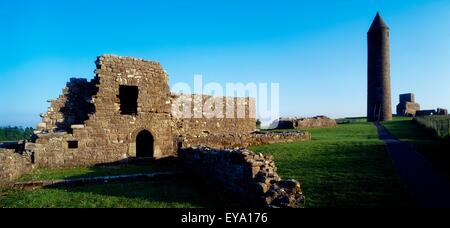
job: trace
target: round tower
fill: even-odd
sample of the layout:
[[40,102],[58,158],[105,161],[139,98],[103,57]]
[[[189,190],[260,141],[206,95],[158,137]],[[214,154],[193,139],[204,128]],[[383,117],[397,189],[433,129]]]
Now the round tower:
[[377,14],[368,32],[368,89],[367,112],[367,117],[369,122],[385,121],[392,120],[391,92],[390,79],[390,58],[389,35],[389,28],[378,13]]

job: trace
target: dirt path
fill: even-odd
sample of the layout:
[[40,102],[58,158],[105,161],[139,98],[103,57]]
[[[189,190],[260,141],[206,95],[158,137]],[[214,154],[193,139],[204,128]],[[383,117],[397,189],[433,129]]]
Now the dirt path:
[[387,149],[398,173],[413,201],[420,208],[450,208],[450,183],[436,171],[426,159],[415,150],[414,146],[408,143],[402,142],[395,138],[384,126],[379,123],[375,124],[380,139],[385,141]]

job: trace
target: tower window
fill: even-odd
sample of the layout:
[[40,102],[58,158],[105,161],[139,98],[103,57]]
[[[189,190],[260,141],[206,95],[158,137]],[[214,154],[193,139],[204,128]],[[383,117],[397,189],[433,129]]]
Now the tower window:
[[137,113],[137,103],[138,95],[139,91],[137,86],[120,86],[119,89],[120,109],[122,115],[136,115]]

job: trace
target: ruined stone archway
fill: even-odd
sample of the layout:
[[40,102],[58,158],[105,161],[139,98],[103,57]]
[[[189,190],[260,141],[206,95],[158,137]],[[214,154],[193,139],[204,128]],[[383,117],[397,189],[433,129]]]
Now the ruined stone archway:
[[146,130],[142,130],[137,134],[136,139],[136,157],[147,158],[153,158],[154,156],[154,138],[152,134],[148,131]]

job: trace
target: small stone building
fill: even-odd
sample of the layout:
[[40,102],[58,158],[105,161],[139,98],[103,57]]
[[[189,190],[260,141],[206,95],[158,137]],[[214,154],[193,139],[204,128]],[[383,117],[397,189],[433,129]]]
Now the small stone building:
[[105,55],[97,58],[95,76],[92,80],[72,78],[57,99],[49,101],[50,106],[47,112],[41,115],[42,121],[38,126],[32,142],[17,143],[14,149],[0,149],[0,183],[13,180],[37,167],[57,168],[68,167],[90,166],[130,161],[136,159],[156,159],[179,155],[180,160],[195,173],[198,168],[203,168],[200,177],[206,175],[218,187],[227,191],[232,195],[240,195],[243,200],[255,199],[255,205],[269,207],[299,207],[305,201],[298,181],[282,181],[276,173],[276,168],[272,159],[249,151],[238,150],[210,150],[209,147],[220,148],[235,148],[255,145],[308,140],[312,137],[306,132],[274,133],[256,132],[256,107],[255,100],[250,98],[224,97],[184,94],[179,95],[171,93],[168,84],[168,76],[159,63],[140,59]]
[[402,116],[409,116],[413,117],[416,116],[416,112],[419,111],[420,111],[420,106],[419,104],[415,102],[415,99],[414,94],[410,93],[406,93],[408,94],[400,94],[399,99],[400,101],[398,105],[397,106],[397,115]]
[[[72,78],[57,99],[51,101],[47,112],[41,115],[42,121],[38,125],[31,142],[24,141],[8,145],[0,145],[0,181],[13,179],[38,167],[56,168],[90,166],[122,162],[126,163],[136,159],[157,159],[177,155],[182,148],[202,147],[227,148],[244,148],[255,145],[268,144],[311,139],[309,132],[265,133],[256,131],[256,107],[255,100],[247,97],[215,97],[203,95],[183,94],[179,95],[171,93],[168,84],[168,76],[159,63],[135,58],[104,55],[97,58],[95,76],[92,80]],[[181,115],[187,112],[191,115]]]
[[448,115],[448,113],[447,109],[440,108],[427,110],[421,110],[420,106],[419,104],[415,102],[415,98],[414,94],[410,93],[406,93],[408,94],[401,94],[400,97],[400,102],[397,106],[397,115],[400,116],[407,116],[412,117],[421,116],[442,115]]
[[[174,155],[179,147],[200,135],[211,134],[249,134],[256,130],[256,120],[254,116],[250,116],[250,110],[254,105],[254,100],[247,98],[230,98],[235,102],[228,104],[236,106],[239,102],[244,103],[246,112],[245,118],[203,118],[175,118],[171,111],[172,102],[180,96],[171,93],[168,84],[168,76],[159,63],[140,59],[104,55],[97,58],[95,76],[92,80],[72,78],[59,98],[50,101],[50,107],[46,113],[41,115],[42,121],[38,126],[34,143],[27,143],[26,149],[33,152],[35,162],[38,166],[59,167],[86,166],[120,161],[138,157],[147,158],[161,158]],[[183,95],[184,100],[190,102],[199,101],[204,103],[208,96],[196,95]],[[192,106],[192,112],[199,111]]]

